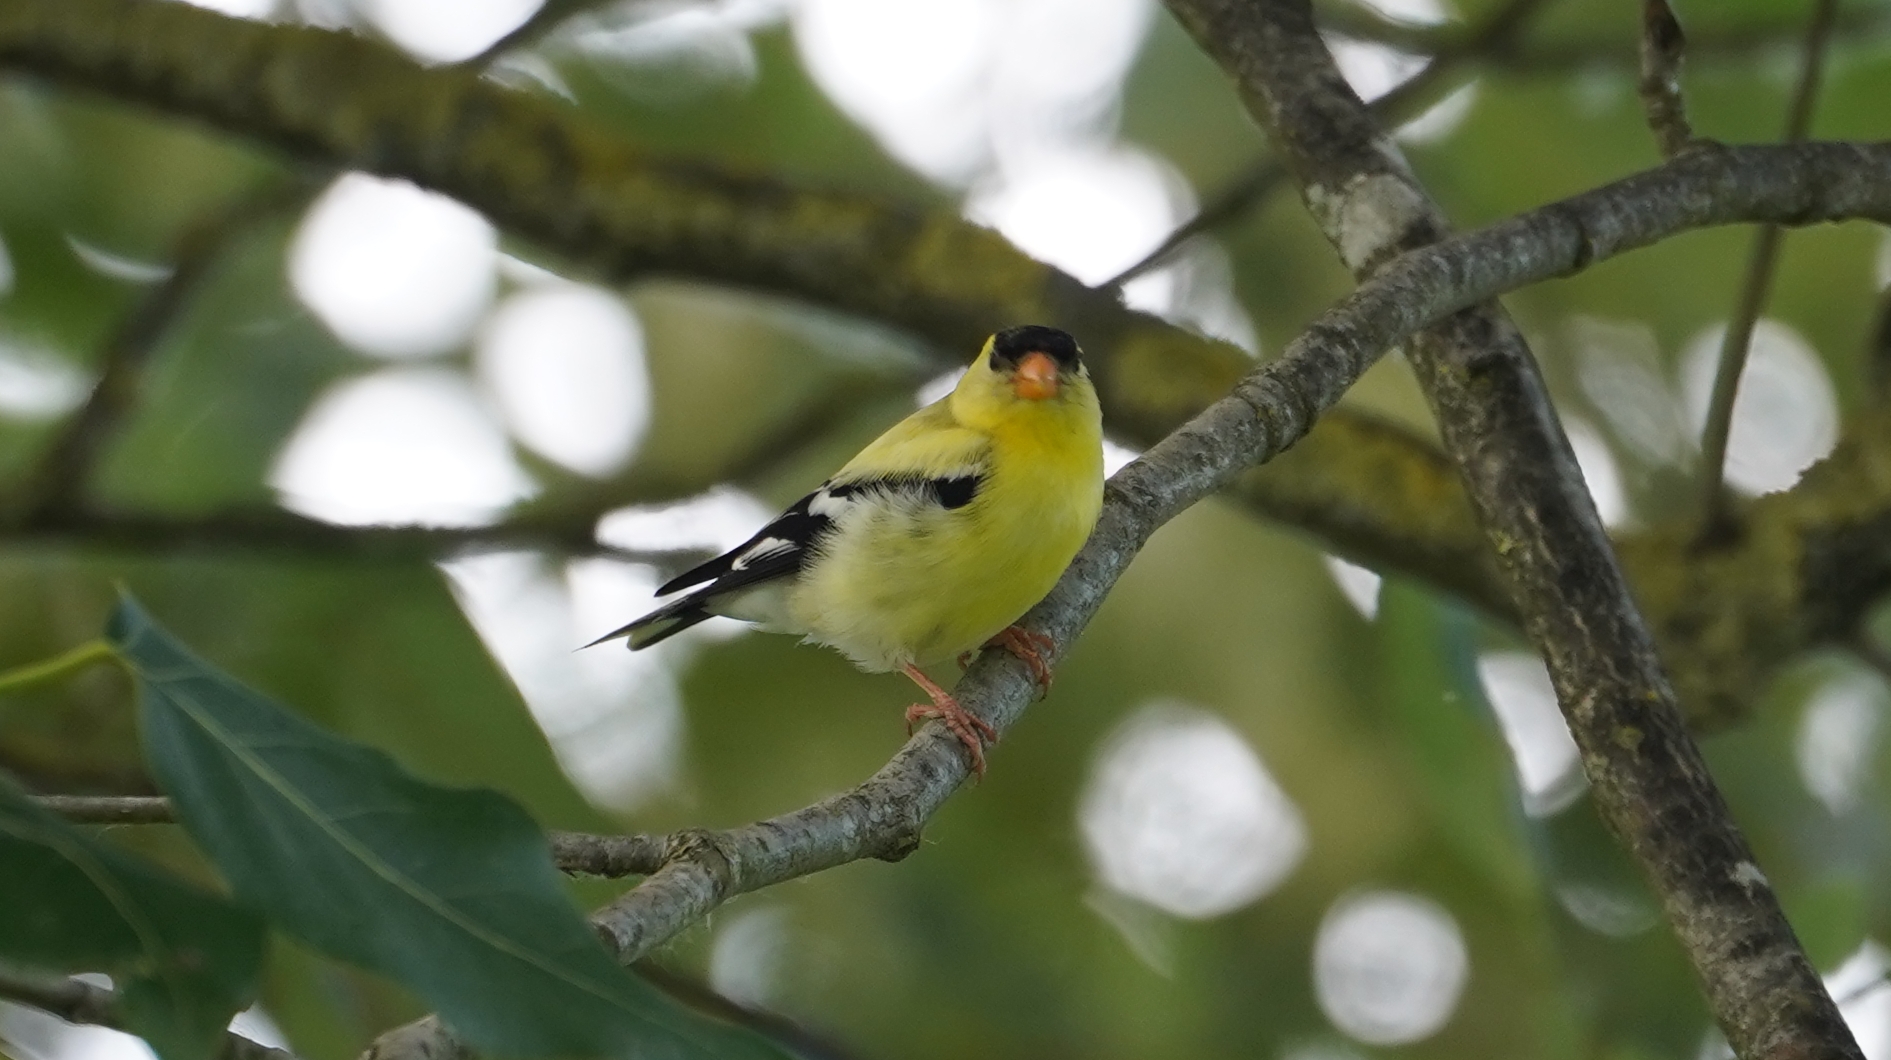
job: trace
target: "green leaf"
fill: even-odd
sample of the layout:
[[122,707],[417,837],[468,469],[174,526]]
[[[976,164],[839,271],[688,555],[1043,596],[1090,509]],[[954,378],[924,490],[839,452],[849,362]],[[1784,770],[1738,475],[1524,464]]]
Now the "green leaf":
[[40,808],[15,786],[0,780],[0,956],[21,965],[60,972],[108,970],[120,988],[127,1029],[145,1038],[165,1060],[190,1060],[211,1056],[230,1018],[254,998],[264,939],[261,923],[253,914],[98,840]]
[[139,680],[142,724],[150,766],[183,822],[225,874],[239,897],[265,911],[273,922],[322,951],[389,975],[415,990],[479,1051],[513,1056],[732,1057],[779,1055],[758,1036],[681,1011],[616,965],[563,892],[543,835],[522,809],[494,791],[444,788],[418,780],[384,754],[328,734],[196,658],[126,597],[113,616],[107,632]]

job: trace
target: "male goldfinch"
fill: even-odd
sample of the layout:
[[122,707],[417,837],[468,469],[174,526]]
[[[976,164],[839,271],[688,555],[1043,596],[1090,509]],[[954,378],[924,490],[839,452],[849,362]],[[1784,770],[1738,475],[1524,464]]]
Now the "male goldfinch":
[[1048,592],[1092,531],[1103,501],[1103,462],[1099,401],[1073,337],[1053,328],[1025,325],[994,334],[951,393],[890,428],[829,479],[740,546],[667,582],[657,594],[702,586],[600,639],[626,638],[635,651],[716,615],[727,616],[836,648],[865,671],[904,671],[932,700],[908,709],[907,725],[936,716],[959,738],[980,777],[985,770],[982,739],[996,741],[996,734],[917,667],[966,655],[981,646],[1003,647],[1030,662],[1041,686],[1050,678],[1037,647],[1046,641],[1011,624]]

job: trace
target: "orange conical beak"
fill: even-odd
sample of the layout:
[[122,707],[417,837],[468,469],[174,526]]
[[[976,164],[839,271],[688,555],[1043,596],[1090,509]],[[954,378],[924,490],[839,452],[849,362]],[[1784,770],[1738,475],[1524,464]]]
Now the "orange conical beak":
[[1055,360],[1046,353],[1035,351],[1027,354],[1019,361],[1013,380],[1014,392],[1021,398],[1028,400],[1041,400],[1053,397],[1059,392],[1058,368]]

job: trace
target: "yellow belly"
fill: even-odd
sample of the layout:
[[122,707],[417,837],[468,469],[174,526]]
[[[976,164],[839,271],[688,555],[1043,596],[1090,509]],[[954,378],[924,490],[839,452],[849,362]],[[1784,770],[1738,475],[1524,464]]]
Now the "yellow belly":
[[806,631],[809,639],[836,648],[865,670],[885,672],[909,663],[926,666],[979,647],[1045,596],[1090,534],[1101,504],[1100,457],[1094,470],[1047,467],[991,480],[968,506],[956,510],[887,508],[837,528],[830,548],[807,568],[787,603],[796,626]]

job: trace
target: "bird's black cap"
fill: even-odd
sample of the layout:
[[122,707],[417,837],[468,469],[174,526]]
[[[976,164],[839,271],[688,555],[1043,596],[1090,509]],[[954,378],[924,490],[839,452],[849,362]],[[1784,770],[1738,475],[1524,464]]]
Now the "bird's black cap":
[[1027,354],[1035,351],[1047,354],[1057,363],[1061,371],[1074,371],[1081,363],[1080,350],[1074,338],[1064,331],[1040,325],[1026,325],[998,332],[994,337],[992,349],[992,364],[994,368],[1011,368]]

